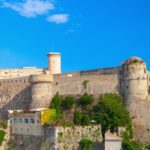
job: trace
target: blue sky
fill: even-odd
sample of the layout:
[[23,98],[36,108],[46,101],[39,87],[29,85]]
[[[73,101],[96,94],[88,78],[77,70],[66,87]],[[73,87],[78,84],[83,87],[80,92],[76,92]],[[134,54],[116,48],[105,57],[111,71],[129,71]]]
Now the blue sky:
[[150,70],[150,0],[108,0],[103,1],[99,0],[31,0],[0,0],[0,68],[20,68],[26,66],[47,67],[47,59],[46,54],[50,51],[62,52],[62,69],[64,72],[69,71],[83,70],[116,66],[120,65],[122,61],[132,56],[138,56],[144,59],[147,63]]

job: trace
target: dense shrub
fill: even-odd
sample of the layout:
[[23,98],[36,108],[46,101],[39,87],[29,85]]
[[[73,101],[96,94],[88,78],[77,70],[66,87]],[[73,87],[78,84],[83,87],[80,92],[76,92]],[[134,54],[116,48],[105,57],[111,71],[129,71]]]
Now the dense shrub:
[[2,145],[3,139],[4,141],[5,131],[0,130],[0,145]]
[[69,96],[67,97],[62,101],[62,105],[64,109],[71,109],[73,106],[75,101],[73,97]]
[[133,132],[132,133],[131,119],[130,119],[128,111],[125,108],[122,101],[121,97],[116,94],[105,94],[101,96],[99,101],[97,105],[93,107],[94,116],[94,120],[98,123],[100,123],[102,127],[102,131],[103,135],[109,128],[112,132],[117,131],[117,130],[119,126],[126,127],[130,133],[129,132],[130,137],[132,136]]
[[90,80],[85,80],[84,79],[83,84],[84,89],[87,89],[87,85],[89,81]]
[[75,111],[74,116],[74,124],[79,125],[81,125],[82,115],[83,114],[79,111]]
[[90,95],[87,93],[84,94],[80,97],[78,101],[79,102],[79,106],[80,105],[83,107],[85,107],[91,104],[93,100],[93,99],[92,95]]
[[80,142],[80,149],[83,150],[92,150],[92,148],[93,142],[91,140],[87,139],[82,139]]
[[89,125],[91,121],[90,120],[89,116],[87,114],[83,114],[82,116],[81,125]]
[[145,150],[150,150],[150,144],[146,144],[145,146]]
[[7,121],[0,121],[0,127],[5,128],[7,128]]
[[91,123],[90,118],[87,114],[83,114],[79,111],[76,111],[74,114],[74,124],[79,125],[89,125]]
[[58,114],[60,112],[62,103],[62,98],[57,91],[56,95],[52,98],[52,101],[50,105],[50,108],[55,108]]
[[123,141],[123,148],[126,150],[142,150],[142,148],[139,143],[140,142],[134,141]]
[[129,137],[127,132],[124,132],[123,137],[123,149],[126,150],[142,150],[143,145],[142,144],[140,141],[131,140]]
[[43,110],[41,116],[42,116],[41,119],[41,123],[44,125],[50,125],[51,124],[56,120],[57,116],[56,109],[45,109],[47,110]]

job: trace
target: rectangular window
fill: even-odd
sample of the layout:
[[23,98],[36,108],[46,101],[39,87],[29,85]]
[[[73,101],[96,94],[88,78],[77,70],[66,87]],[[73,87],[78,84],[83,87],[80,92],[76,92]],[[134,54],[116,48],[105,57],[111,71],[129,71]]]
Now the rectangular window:
[[24,121],[27,125],[29,122],[29,120],[28,119],[24,119]]
[[35,123],[34,119],[30,119],[30,123],[33,124]]
[[18,119],[14,119],[14,124],[17,124],[18,123]]
[[19,123],[22,124],[23,123],[23,119],[19,119]]

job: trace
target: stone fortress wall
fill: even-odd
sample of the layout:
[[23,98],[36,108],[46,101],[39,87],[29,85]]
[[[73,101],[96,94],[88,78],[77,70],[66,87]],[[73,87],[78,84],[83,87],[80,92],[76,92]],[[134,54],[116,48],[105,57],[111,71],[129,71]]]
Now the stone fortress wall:
[[[120,89],[120,68],[118,67],[114,68],[102,69],[97,70],[85,71],[68,73],[57,75],[54,76],[54,80],[52,84],[53,89],[53,95],[58,92],[59,92],[60,95],[80,95],[84,93],[84,92],[88,92],[89,94],[98,95],[106,93],[119,93]],[[86,87],[84,86],[84,82],[87,82]]]
[[23,109],[28,108],[31,102],[31,86],[29,82],[29,77],[18,77],[20,78],[3,79],[0,80],[0,110],[18,109]]
[[[13,109],[34,108],[45,107],[48,105],[49,101],[46,103],[47,96],[51,97],[53,96],[58,92],[62,95],[80,95],[86,91],[87,92],[94,95],[98,95],[105,93],[119,93],[120,89],[120,73],[119,75],[120,69],[121,68],[117,67],[115,68],[103,69],[87,71],[75,72],[65,73],[57,75],[54,75],[53,78],[49,75],[34,75],[34,77],[38,77],[38,83],[33,84],[34,80],[31,84],[31,77],[28,76],[24,77],[12,78],[4,79],[0,79],[0,109],[3,110]],[[84,85],[83,86],[84,81],[88,81],[87,86],[85,90]],[[43,76],[46,76],[46,79],[43,80]],[[33,103],[32,104],[32,99],[34,99]],[[48,82],[44,81],[48,79]],[[36,100],[39,99],[38,101]]]
[[3,71],[0,74],[0,110],[16,109],[39,108],[44,108],[48,107],[53,95],[59,92],[59,94],[64,96],[69,95],[77,96],[82,94],[86,92],[95,96],[106,93],[121,93],[124,97],[126,106],[130,113],[134,123],[136,129],[136,137],[141,138],[146,140],[150,140],[150,133],[148,132],[150,129],[150,102],[150,95],[148,92],[148,88],[150,85],[150,72],[148,72],[145,62],[141,59],[136,57],[131,58],[124,62],[122,66],[118,67],[102,69],[87,71],[74,72],[68,73],[61,73],[61,58],[59,53],[49,53],[48,56],[48,69],[42,69],[28,68],[24,69],[19,75],[15,69],[7,72]]
[[0,69],[0,79],[1,79],[16,78],[29,76],[33,74],[43,74],[44,70],[44,69],[37,68],[31,67],[26,67],[22,69]]
[[150,87],[150,72],[148,72],[148,84]]
[[4,111],[10,109],[23,109],[28,108],[30,107],[31,99],[31,85],[29,80],[29,76],[35,74],[43,74],[43,73],[45,69],[33,68],[25,67],[27,68],[19,69],[0,69],[0,108],[1,112],[3,109]]

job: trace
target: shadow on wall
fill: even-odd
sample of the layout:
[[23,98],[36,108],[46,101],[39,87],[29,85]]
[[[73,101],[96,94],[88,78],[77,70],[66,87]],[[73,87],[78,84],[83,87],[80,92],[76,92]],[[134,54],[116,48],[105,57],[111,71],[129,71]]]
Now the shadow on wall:
[[104,150],[104,144],[102,143],[97,142],[93,144],[93,150]]
[[15,87],[8,87],[1,89],[0,96],[0,103],[1,111],[7,110],[22,109],[29,109],[29,107],[31,103],[31,86],[24,87],[23,89],[18,89],[17,86]]

